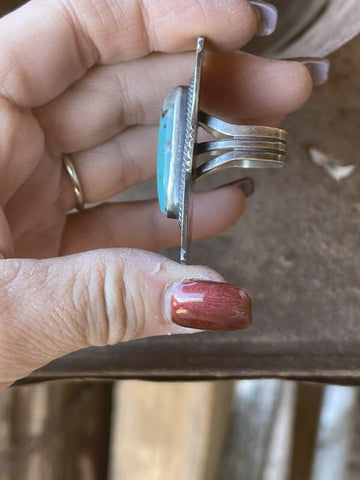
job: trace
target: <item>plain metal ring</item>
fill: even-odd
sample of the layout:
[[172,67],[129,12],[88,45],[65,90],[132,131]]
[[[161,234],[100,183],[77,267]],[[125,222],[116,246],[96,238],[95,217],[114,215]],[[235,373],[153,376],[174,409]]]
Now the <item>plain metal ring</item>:
[[69,154],[62,154],[62,160],[66,170],[70,177],[73,187],[74,192],[76,197],[76,208],[79,212],[84,209],[84,197],[82,189],[76,169]]

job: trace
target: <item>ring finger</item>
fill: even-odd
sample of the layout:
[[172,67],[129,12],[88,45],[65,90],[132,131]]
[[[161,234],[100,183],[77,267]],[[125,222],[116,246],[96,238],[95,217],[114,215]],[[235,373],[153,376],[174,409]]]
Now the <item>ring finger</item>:
[[[71,160],[75,168],[81,186],[84,203],[97,203],[105,201],[127,188],[155,177],[156,173],[157,141],[158,127],[152,126],[139,126],[129,128],[119,135],[99,146],[89,150],[71,154]],[[63,172],[61,189],[64,208],[67,212],[76,206],[76,196],[74,192],[74,185],[64,168]],[[211,139],[211,135],[199,128],[197,140],[201,142]],[[279,124],[281,119],[263,119],[260,123],[272,126]]]
[[[104,201],[130,186],[147,180],[155,176],[156,170],[157,126],[145,126],[143,127],[132,127],[101,145],[92,149],[71,155],[71,159],[77,172],[82,189],[85,203],[95,203]],[[71,210],[75,205],[76,199],[74,193],[74,187],[67,173],[64,168],[62,183],[63,198],[65,210]]]

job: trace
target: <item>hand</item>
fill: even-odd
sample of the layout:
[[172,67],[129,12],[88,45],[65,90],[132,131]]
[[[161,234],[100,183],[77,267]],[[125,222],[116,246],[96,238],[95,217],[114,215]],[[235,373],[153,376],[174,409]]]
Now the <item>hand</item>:
[[[288,113],[300,107],[310,95],[312,84],[308,70],[301,63],[266,60],[232,51],[243,46],[257,31],[264,29],[254,8],[245,0],[218,1],[214,0],[96,0],[32,0],[22,8],[0,20],[0,200],[0,250],[2,255],[0,281],[0,383],[4,387],[57,357],[91,345],[103,345],[157,334],[190,332],[192,328],[226,329],[246,327],[251,318],[249,296],[240,288],[201,281],[223,282],[220,275],[204,267],[184,267],[153,253],[137,249],[154,250],[178,244],[178,223],[162,217],[156,201],[120,204],[106,203],[79,213],[67,215],[76,202],[72,184],[61,162],[62,153],[70,153],[79,175],[87,203],[102,202],[129,186],[153,177],[156,169],[157,124],[163,98],[174,86],[188,83],[193,69],[195,39],[201,34],[209,38],[215,46],[229,53],[209,55],[204,74],[202,108],[231,121],[274,125]],[[194,216],[194,237],[198,239],[221,231],[237,220],[245,208],[245,197],[237,187],[226,187],[197,197]],[[188,299],[194,292],[205,296],[205,301],[192,312]],[[234,303],[219,305],[224,292],[236,302],[237,315],[233,316]],[[187,308],[187,316],[181,316],[176,308],[180,305]],[[186,278],[199,280],[189,286],[182,283]],[[207,214],[211,205],[211,219]]]

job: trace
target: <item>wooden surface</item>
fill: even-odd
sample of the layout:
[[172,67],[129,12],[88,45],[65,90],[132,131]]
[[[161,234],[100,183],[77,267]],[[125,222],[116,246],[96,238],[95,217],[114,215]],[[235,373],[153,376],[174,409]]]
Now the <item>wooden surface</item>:
[[289,480],[302,480],[310,478],[313,465],[316,448],[316,439],[319,426],[319,419],[322,403],[322,398],[324,389],[322,385],[315,389],[313,384],[304,384],[300,383],[297,387],[296,404],[296,408],[294,412],[295,423],[294,428],[294,434],[291,457],[292,459]]
[[181,480],[185,479],[200,480],[213,480],[216,474],[231,407],[233,387],[232,382],[166,383],[158,383],[131,381],[132,382],[117,382],[114,394],[114,407],[112,419],[112,433],[109,480],[127,479],[136,480]]
[[[321,385],[269,380],[249,380],[234,382],[157,383],[133,381],[117,382],[111,401],[112,413],[110,420],[108,397],[104,403],[105,385],[72,385],[68,383],[32,386],[9,390],[0,394],[0,480],[40,480],[72,478],[88,480],[133,480],[146,478],[146,480],[174,480],[186,478],[193,480],[296,480],[354,480],[359,478],[360,466],[359,462],[360,414],[359,392],[356,388],[327,386],[323,389]],[[107,471],[108,443],[111,451],[108,476]],[[235,393],[231,400],[233,386]]]
[[108,447],[109,440],[111,393],[111,387],[100,383],[96,385],[70,384],[62,382],[10,390],[0,393],[0,480],[38,480],[42,479],[61,480],[66,479],[93,480],[105,480],[107,473]]
[[230,427],[226,440],[216,480],[289,480],[295,416],[296,392],[295,382],[283,382],[275,380],[247,380],[236,382],[235,393]]

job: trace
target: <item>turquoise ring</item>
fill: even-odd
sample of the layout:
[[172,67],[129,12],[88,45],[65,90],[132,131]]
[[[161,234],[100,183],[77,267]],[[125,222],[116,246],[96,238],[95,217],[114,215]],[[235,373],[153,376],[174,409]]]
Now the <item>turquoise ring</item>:
[[[197,41],[195,71],[188,86],[179,86],[172,90],[164,102],[160,119],[157,162],[157,185],[158,199],[161,211],[168,217],[178,220],[181,234],[180,263],[185,264],[189,262],[189,251],[191,236],[192,202],[192,191],[194,186],[205,178],[218,172],[235,168],[273,168],[285,166],[286,157],[287,132],[281,129],[263,126],[241,125],[231,124],[199,110],[199,100],[200,84],[205,42],[204,37],[199,37]],[[212,135],[213,141],[196,143],[197,133],[199,126]]]

